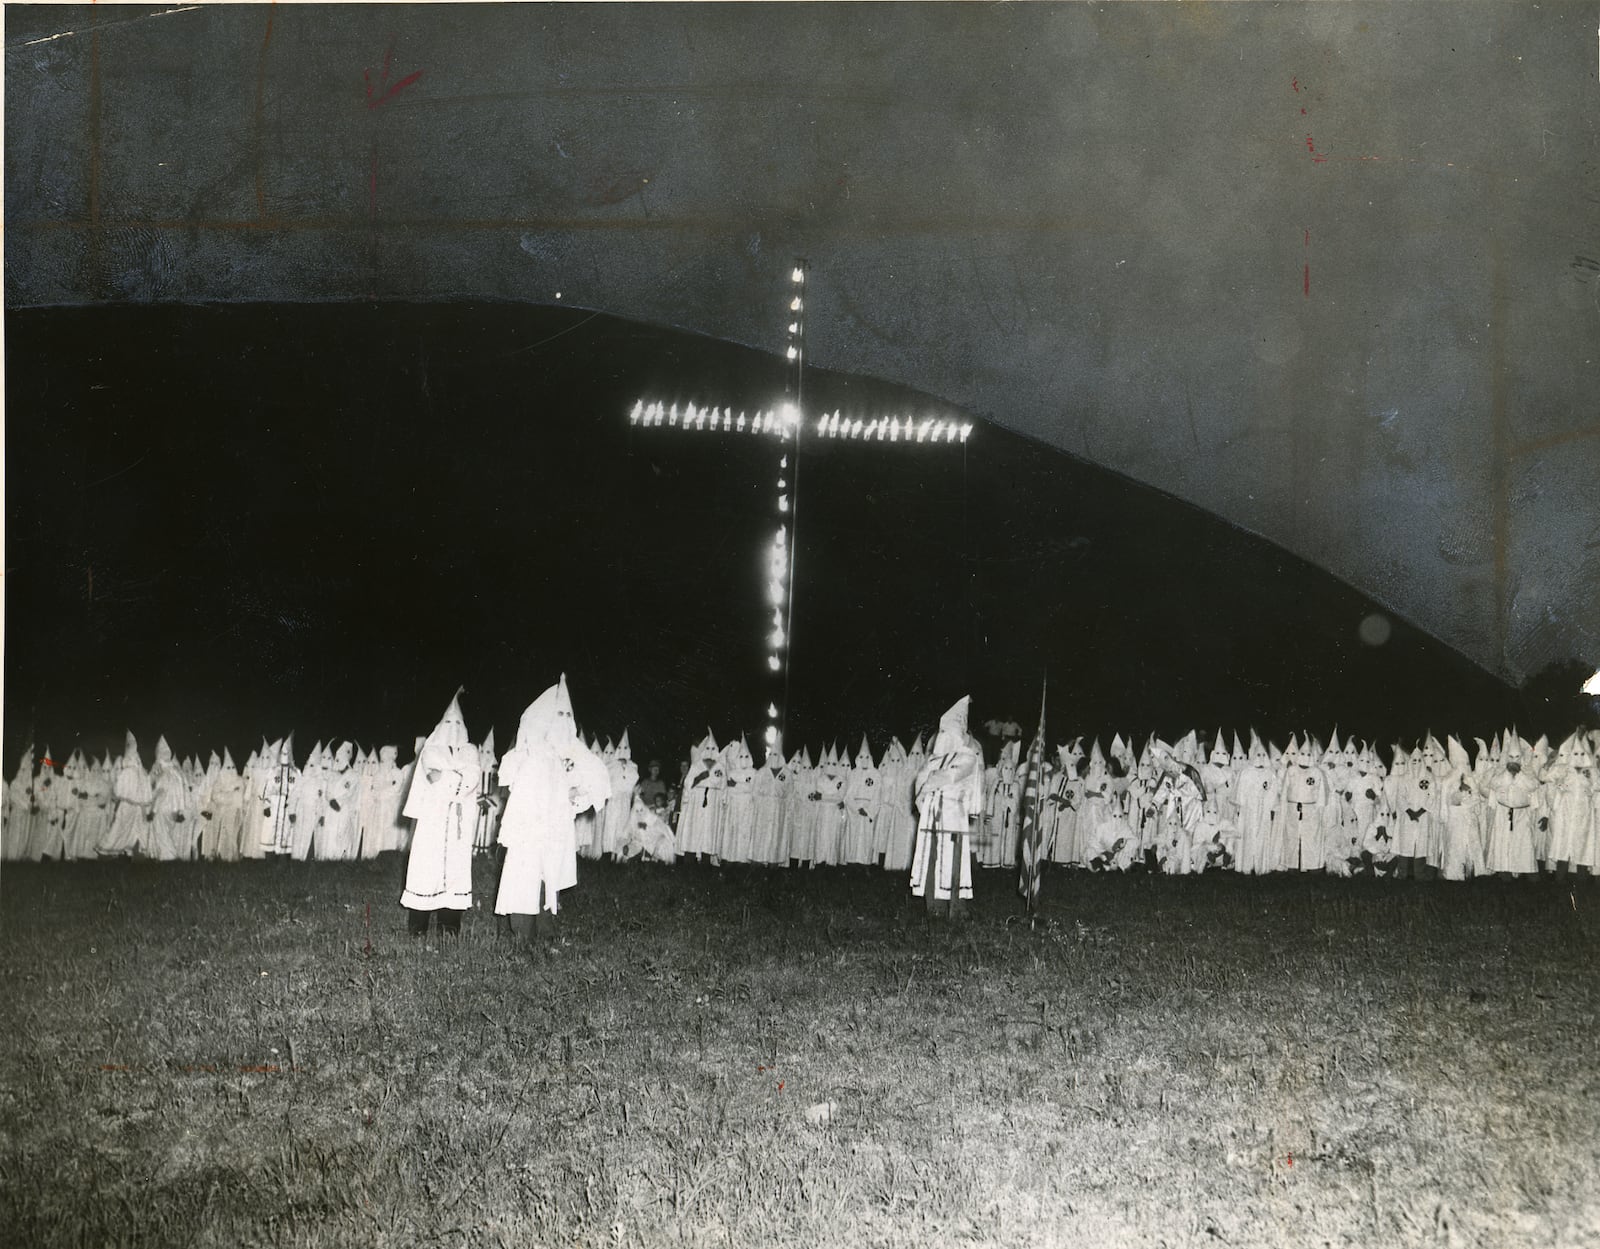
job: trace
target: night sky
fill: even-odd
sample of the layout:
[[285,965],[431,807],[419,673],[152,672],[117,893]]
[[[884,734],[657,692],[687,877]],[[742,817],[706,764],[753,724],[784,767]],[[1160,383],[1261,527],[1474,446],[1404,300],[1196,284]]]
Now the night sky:
[[[783,341],[782,274],[807,258],[810,362],[921,389],[993,422],[1202,507],[1323,567],[1516,685],[1567,659],[1600,663],[1600,351],[1600,239],[1595,201],[1600,149],[1595,36],[1600,3],[898,4],[799,3],[6,5],[5,306],[486,301],[587,309],[774,351]],[[349,398],[395,420],[379,386]]]
[[[236,756],[293,729],[300,752],[329,737],[408,744],[432,727],[458,684],[474,739],[493,725],[503,750],[523,707],[565,670],[584,730],[609,737],[631,727],[636,756],[676,758],[707,730],[761,737],[766,703],[764,570],[779,448],[760,437],[631,429],[626,415],[635,397],[765,407],[782,398],[783,364],[771,354],[578,310],[464,303],[57,309],[11,312],[8,331],[6,769],[30,737],[40,749],[115,748],[130,727],[148,754],[162,732],[180,754],[230,746]],[[975,723],[996,716],[1033,726],[1041,678],[1049,675],[1051,735],[1233,730],[1347,732],[1388,741],[1429,731],[1487,734],[1526,712],[1511,689],[1395,616],[1385,644],[1363,643],[1359,625],[1378,608],[1328,575],[1196,508],[981,421],[967,447],[807,442],[801,463],[791,747],[911,735],[969,691]],[[857,415],[960,413],[904,388],[810,370],[806,407]]]

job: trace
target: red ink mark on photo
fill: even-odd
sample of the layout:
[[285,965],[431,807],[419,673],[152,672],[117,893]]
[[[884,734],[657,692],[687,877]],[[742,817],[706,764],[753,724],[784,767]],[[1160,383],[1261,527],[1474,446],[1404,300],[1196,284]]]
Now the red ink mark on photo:
[[367,109],[375,110],[418,81],[424,72],[420,68],[390,86],[389,80],[394,56],[394,48],[392,44],[384,55],[380,79],[375,90],[370,67],[364,71],[364,79]]
[[782,1091],[784,1087],[784,1081],[779,1081],[777,1085],[777,1090]]
[[1307,111],[1303,106],[1300,110],[1300,114],[1303,116],[1307,114]]
[[1293,1159],[1292,1152],[1288,1154],[1286,1165],[1291,1168],[1294,1164]]
[[1312,135],[1308,134],[1306,140],[1308,151],[1315,153],[1314,139]]
[[763,1065],[758,1065],[758,1073],[763,1073],[767,1071],[767,1067]]
[[1297,76],[1292,81],[1291,85],[1295,93],[1299,93],[1300,89]]

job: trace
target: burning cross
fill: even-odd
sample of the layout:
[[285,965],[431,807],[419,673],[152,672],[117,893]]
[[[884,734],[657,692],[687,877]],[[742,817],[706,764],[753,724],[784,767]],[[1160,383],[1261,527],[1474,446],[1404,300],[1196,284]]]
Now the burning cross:
[[[633,405],[629,420],[635,428],[663,428],[770,436],[780,444],[775,503],[778,522],[767,565],[767,600],[772,609],[767,662],[770,677],[782,677],[782,698],[768,704],[767,746],[781,749],[782,733],[787,718],[795,576],[797,505],[801,445],[807,421],[803,401],[807,263],[797,259],[791,273],[792,288],[786,300],[787,372],[784,400],[776,410],[757,411],[752,420],[730,408],[668,405],[640,400]],[[844,419],[838,410],[815,418],[812,432],[818,437],[911,444],[928,442],[965,445],[974,427],[968,422],[932,417],[889,417]]]

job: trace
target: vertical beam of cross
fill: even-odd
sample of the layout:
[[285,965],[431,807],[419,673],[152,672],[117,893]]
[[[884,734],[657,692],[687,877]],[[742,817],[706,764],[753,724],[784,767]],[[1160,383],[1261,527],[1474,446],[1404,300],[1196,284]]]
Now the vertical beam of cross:
[[787,590],[782,634],[775,632],[772,639],[780,644],[769,658],[769,668],[776,660],[782,667],[782,700],[769,706],[765,740],[769,749],[784,750],[793,656],[793,612],[796,582],[798,499],[801,432],[803,428],[804,398],[806,260],[799,258],[791,271],[792,291],[788,307],[786,358],[788,365],[784,419],[793,436],[785,441],[786,453],[780,458],[777,505],[780,516],[779,543],[788,542]]

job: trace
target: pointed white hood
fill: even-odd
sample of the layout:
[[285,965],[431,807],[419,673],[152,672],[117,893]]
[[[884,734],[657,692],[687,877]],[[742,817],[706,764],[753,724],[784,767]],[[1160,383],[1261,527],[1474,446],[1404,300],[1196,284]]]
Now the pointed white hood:
[[964,695],[941,716],[939,727],[932,751],[934,755],[948,754],[968,747],[969,737],[967,729],[967,719],[971,698]]

